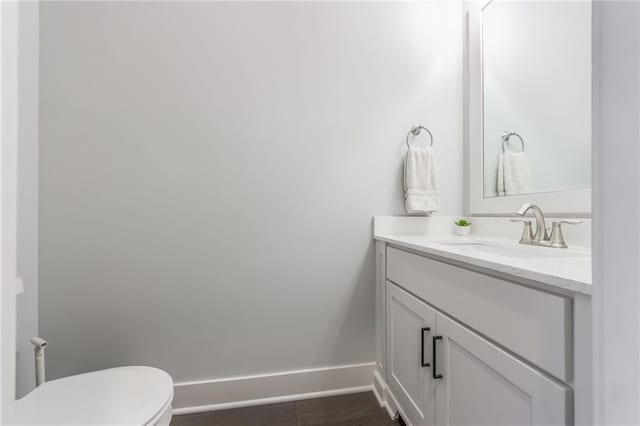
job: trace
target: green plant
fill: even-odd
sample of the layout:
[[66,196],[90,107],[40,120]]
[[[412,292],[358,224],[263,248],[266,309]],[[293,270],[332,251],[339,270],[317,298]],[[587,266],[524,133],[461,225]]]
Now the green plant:
[[465,219],[459,219],[458,221],[454,222],[457,226],[466,227],[471,225],[471,222],[470,222]]

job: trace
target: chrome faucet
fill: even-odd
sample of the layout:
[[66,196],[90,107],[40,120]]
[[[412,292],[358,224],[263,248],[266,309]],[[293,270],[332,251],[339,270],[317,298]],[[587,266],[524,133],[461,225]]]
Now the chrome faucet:
[[544,215],[542,211],[538,206],[533,204],[525,203],[515,213],[524,217],[529,210],[533,211],[536,221],[536,229],[532,242],[537,243],[550,240],[547,230]]
[[524,203],[516,212],[516,214],[524,217],[530,209],[536,218],[536,227],[535,234],[533,233],[530,220],[524,219],[512,219],[513,222],[521,221],[524,222],[524,229],[520,240],[520,244],[525,244],[545,246],[559,248],[568,248],[563,235],[561,225],[564,223],[575,225],[582,223],[582,220],[561,220],[553,223],[551,236],[549,236],[543,212],[538,206],[528,203]]

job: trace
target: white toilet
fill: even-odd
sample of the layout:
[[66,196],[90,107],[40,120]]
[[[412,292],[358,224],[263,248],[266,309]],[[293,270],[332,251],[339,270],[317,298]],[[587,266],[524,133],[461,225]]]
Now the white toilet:
[[102,370],[63,378],[44,383],[16,403],[16,424],[43,425],[103,425],[168,426],[172,416],[173,384],[172,378],[165,372],[156,368],[140,366],[129,366]]

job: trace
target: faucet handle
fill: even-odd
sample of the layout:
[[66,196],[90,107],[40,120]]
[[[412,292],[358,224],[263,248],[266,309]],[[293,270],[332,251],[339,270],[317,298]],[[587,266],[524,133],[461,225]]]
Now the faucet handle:
[[562,224],[564,223],[573,225],[577,225],[583,223],[583,220],[569,219],[562,219],[562,220],[555,222],[553,222],[554,226],[556,224]]
[[534,238],[532,228],[532,224],[530,220],[526,219],[511,219],[511,222],[523,222],[524,226],[521,238],[519,242],[521,244],[532,244]]
[[558,248],[566,248],[568,247],[565,240],[563,235],[561,226],[563,223],[567,224],[576,225],[580,224],[584,221],[580,220],[568,219],[564,219],[552,223],[552,230],[550,240],[550,246]]

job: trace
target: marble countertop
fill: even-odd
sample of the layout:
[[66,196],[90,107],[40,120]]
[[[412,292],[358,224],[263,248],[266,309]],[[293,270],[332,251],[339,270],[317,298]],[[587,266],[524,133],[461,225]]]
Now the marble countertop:
[[592,282],[591,271],[591,252],[589,248],[579,247],[564,249],[523,245],[508,239],[482,235],[463,237],[455,236],[450,233],[431,232],[427,234],[397,234],[381,226],[374,230],[374,239],[430,255],[445,258],[498,272],[507,276],[519,277],[577,293],[590,295]]

